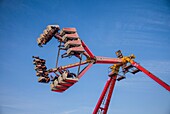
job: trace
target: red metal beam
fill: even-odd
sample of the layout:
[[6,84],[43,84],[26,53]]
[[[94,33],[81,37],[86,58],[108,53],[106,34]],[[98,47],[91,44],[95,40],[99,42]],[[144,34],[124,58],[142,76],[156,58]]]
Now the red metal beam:
[[64,66],[62,66],[61,69],[65,69],[69,68],[78,67],[76,66],[87,64],[88,62],[87,61],[83,61],[82,63],[81,61],[81,65],[80,62],[74,63],[75,64],[71,64]]
[[122,63],[122,60],[118,58],[112,58],[104,57],[96,56],[96,64],[113,64]]
[[105,105],[103,114],[107,114],[108,109],[112,95],[116,81],[117,76],[115,76],[111,78],[111,85],[110,86],[108,95],[106,100],[106,104]]
[[86,44],[81,40],[82,44],[82,45],[87,53],[89,54],[90,58],[93,58],[91,59],[95,58],[94,54],[93,54]]
[[110,78],[109,78],[106,83],[101,95],[99,99],[93,112],[93,114],[97,114],[97,113],[99,110],[102,102],[104,98],[104,96],[105,96],[110,84],[112,79]]
[[143,67],[139,64],[134,61],[132,61],[131,64],[143,72],[148,76],[151,78],[163,87],[169,91],[170,91],[170,86],[157,77]]
[[[93,114],[98,114],[98,113],[100,109],[104,112],[101,114],[106,114],[109,106],[112,95],[114,88],[117,76],[115,76],[110,78],[109,78],[106,83],[101,95],[95,108],[93,112]],[[104,103],[104,98],[106,95],[106,101],[104,105],[104,109],[103,107],[101,107],[103,101]],[[107,93],[108,90],[108,95]]]
[[[61,66],[60,68],[61,70],[64,69],[76,67],[80,65],[83,65],[89,63],[86,61],[85,61],[81,62],[82,63],[78,62],[73,64],[70,64],[65,66]],[[55,72],[59,69],[55,68],[54,68],[50,71],[53,72]]]
[[79,79],[88,71],[86,70],[90,70],[89,69],[93,64],[94,63],[90,63],[79,73],[78,77]]

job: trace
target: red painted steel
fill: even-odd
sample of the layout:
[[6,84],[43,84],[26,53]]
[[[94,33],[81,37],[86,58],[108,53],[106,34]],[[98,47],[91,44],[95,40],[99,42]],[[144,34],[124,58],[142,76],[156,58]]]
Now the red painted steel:
[[73,68],[74,67],[81,65],[87,64],[88,62],[87,61],[83,61],[82,63],[81,61],[81,64],[78,62],[74,64],[70,64],[66,66],[62,66],[61,69]]
[[[60,69],[61,70],[67,69],[70,68],[76,67],[80,65],[83,65],[89,63],[86,61],[85,61],[81,62],[82,63],[78,62],[73,64],[70,64],[65,66],[61,66]],[[58,68],[54,68],[49,71],[50,72],[55,72],[59,69]]]
[[122,63],[122,60],[118,58],[112,58],[102,57],[96,56],[96,62],[94,63],[99,64],[113,64]]
[[115,77],[112,77],[111,84],[109,89],[109,93],[106,100],[106,104],[105,105],[103,114],[107,114],[108,109],[112,95],[116,81],[117,76],[113,76]]
[[[95,108],[93,112],[93,114],[97,114],[100,109],[104,112],[101,114],[106,114],[107,113],[110,102],[112,95],[116,80],[117,76],[113,76],[115,77],[110,77],[107,81],[101,95]],[[104,107],[101,107],[103,100],[104,102],[104,97],[106,96],[106,101],[104,105]],[[107,92],[107,91],[109,91],[108,95]]]
[[110,78],[109,78],[106,83],[101,95],[99,99],[93,112],[93,114],[97,114],[98,111],[100,107],[106,93],[108,89],[112,79]]
[[143,72],[148,76],[151,78],[163,87],[169,91],[170,91],[170,86],[161,80],[150,72],[140,65],[134,61],[132,61],[131,64]]
[[80,73],[78,76],[79,80],[87,71],[88,70],[90,69],[88,68],[92,68],[90,67],[94,64],[93,63],[89,63]]
[[81,43],[82,41],[82,45],[87,53],[88,53],[91,59],[94,59],[96,57],[94,55],[88,47],[82,40]]

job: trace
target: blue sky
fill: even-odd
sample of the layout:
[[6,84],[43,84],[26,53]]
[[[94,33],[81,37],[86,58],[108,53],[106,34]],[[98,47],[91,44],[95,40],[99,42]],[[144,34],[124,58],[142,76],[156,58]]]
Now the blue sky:
[[[55,62],[57,51],[57,41],[53,39],[45,47],[40,49],[36,44],[36,40],[48,24],[59,24],[61,28],[66,27],[76,27],[81,38],[89,47],[95,55],[102,56],[115,57],[115,51],[121,49],[124,55],[129,55],[132,53],[136,55],[136,61],[170,85],[170,59],[170,6],[170,0],[164,0],[88,0],[51,0],[47,1],[37,0],[0,0],[0,53],[1,53],[0,60],[1,60],[0,65],[1,76],[0,83],[0,113],[3,114],[82,114],[91,114],[101,93],[108,76],[108,67],[111,65],[94,65],[84,76],[80,81],[64,93],[59,93],[51,92],[49,85],[37,83],[37,78],[35,75],[34,67],[32,64],[32,55],[38,55],[47,60],[47,67],[51,68],[55,66]],[[121,81],[116,83],[116,85],[108,112],[110,114],[170,114],[170,93],[142,73],[134,75],[128,74],[126,80]],[[64,60],[62,64],[67,64]]]

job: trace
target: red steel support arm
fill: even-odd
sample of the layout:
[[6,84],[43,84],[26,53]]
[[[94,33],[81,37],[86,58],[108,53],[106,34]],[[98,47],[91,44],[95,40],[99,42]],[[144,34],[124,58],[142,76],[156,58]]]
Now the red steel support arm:
[[80,73],[78,76],[79,80],[87,71],[88,69],[89,71],[89,69],[93,64],[94,63],[89,63]]
[[108,89],[111,82],[111,78],[109,78],[106,83],[101,95],[99,99],[93,112],[93,114],[97,114],[98,111],[100,107],[106,93]]
[[81,62],[73,63],[75,64],[70,64],[66,66],[62,66],[61,69],[64,69],[76,67],[80,65],[83,65],[89,63],[86,61],[82,61],[84,62],[79,63]]
[[96,62],[94,63],[99,64],[113,64],[122,63],[122,60],[118,58],[114,58],[102,57],[96,56]]
[[[110,103],[111,98],[115,84],[117,76],[115,76],[113,77],[108,79],[103,90],[101,95],[93,112],[93,114],[98,114],[98,112],[101,108],[103,111],[103,113],[101,114],[106,114]],[[103,109],[101,106],[101,105],[103,101],[105,96],[106,96],[106,102]],[[107,96],[107,90],[109,92]]]
[[95,57],[93,53],[92,53],[86,44],[82,41],[81,40],[82,44],[82,45],[87,53],[89,54],[90,58],[94,58]]
[[[83,62],[80,63],[80,62],[75,63],[64,66],[61,66],[60,68],[61,70],[64,69],[76,67],[80,65],[83,65],[89,63],[87,61],[83,61]],[[59,69],[58,68],[54,68],[49,70],[51,70],[51,72],[55,72]]]
[[131,64],[143,72],[148,76],[151,78],[163,87],[169,91],[170,91],[170,86],[161,80],[150,72],[140,65],[134,61],[132,61]]
[[114,76],[111,81],[111,85],[110,86],[108,95],[106,100],[106,104],[105,105],[103,114],[107,114],[108,109],[112,95],[114,88],[117,76]]

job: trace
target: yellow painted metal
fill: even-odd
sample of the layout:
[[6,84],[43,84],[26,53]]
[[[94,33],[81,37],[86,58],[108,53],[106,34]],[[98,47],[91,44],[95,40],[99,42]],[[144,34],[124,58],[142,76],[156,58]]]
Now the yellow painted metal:
[[108,75],[110,76],[114,76],[118,75],[119,70],[121,66],[124,66],[122,65],[129,63],[127,62],[132,63],[133,61],[134,58],[135,60],[135,55],[133,54],[129,55],[131,56],[126,56],[122,58],[120,59],[122,59],[122,63],[120,64],[114,64],[111,66],[110,67],[111,71],[112,70],[110,74]]
[[129,62],[132,63],[134,61],[132,60],[136,58],[134,54],[129,55],[131,56],[126,56],[122,58],[122,63],[125,64]]
[[115,64],[111,66],[110,67],[111,71],[112,70],[110,74],[108,75],[111,76],[117,76],[121,65],[119,64]]

